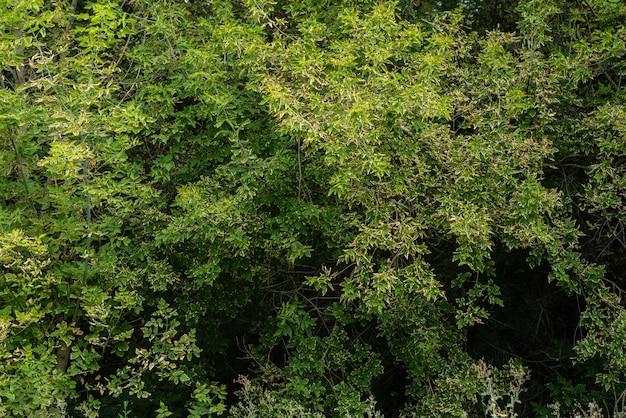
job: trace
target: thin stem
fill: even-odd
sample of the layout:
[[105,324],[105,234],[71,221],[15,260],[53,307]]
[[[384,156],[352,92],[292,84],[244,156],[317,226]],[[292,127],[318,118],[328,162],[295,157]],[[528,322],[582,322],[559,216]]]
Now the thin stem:
[[[85,214],[87,225],[87,230],[86,247],[84,257],[83,272],[81,282],[81,288],[86,287],[89,269],[89,253],[91,249],[92,240],[91,235],[92,216],[91,203],[91,199],[88,188],[89,188],[89,172],[86,158],[82,163],[84,192],[86,201]],[[77,302],[72,319],[72,323],[76,322],[78,315],[79,305]]]
[[20,173],[20,177],[24,186],[27,197],[28,202],[31,209],[37,218],[38,213],[33,203],[31,196],[24,165],[20,156],[19,151],[15,142],[14,138],[11,138],[11,144],[13,148],[17,164],[18,164]]
[[78,0],[72,0],[70,17],[68,19],[68,23],[66,29],[66,34],[69,34],[69,30],[70,31],[75,19],[74,14],[76,13],[78,4]]

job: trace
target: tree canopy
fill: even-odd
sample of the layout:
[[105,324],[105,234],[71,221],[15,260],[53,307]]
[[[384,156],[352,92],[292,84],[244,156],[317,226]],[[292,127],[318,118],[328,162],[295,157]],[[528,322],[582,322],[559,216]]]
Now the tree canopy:
[[132,0],[0,0],[0,26],[0,415],[15,417],[217,417],[407,417],[621,416],[626,413],[626,312],[622,297],[626,248],[626,7],[620,0],[421,1],[287,0],[142,1]]

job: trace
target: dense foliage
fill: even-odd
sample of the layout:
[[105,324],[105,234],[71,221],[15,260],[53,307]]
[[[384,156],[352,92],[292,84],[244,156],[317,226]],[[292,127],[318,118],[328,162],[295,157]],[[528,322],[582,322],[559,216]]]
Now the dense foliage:
[[623,302],[626,231],[626,5],[614,0],[427,1],[269,0],[160,1],[114,0],[0,0],[0,365],[0,415],[19,417],[217,416],[258,417],[622,416],[626,411],[626,313]]

